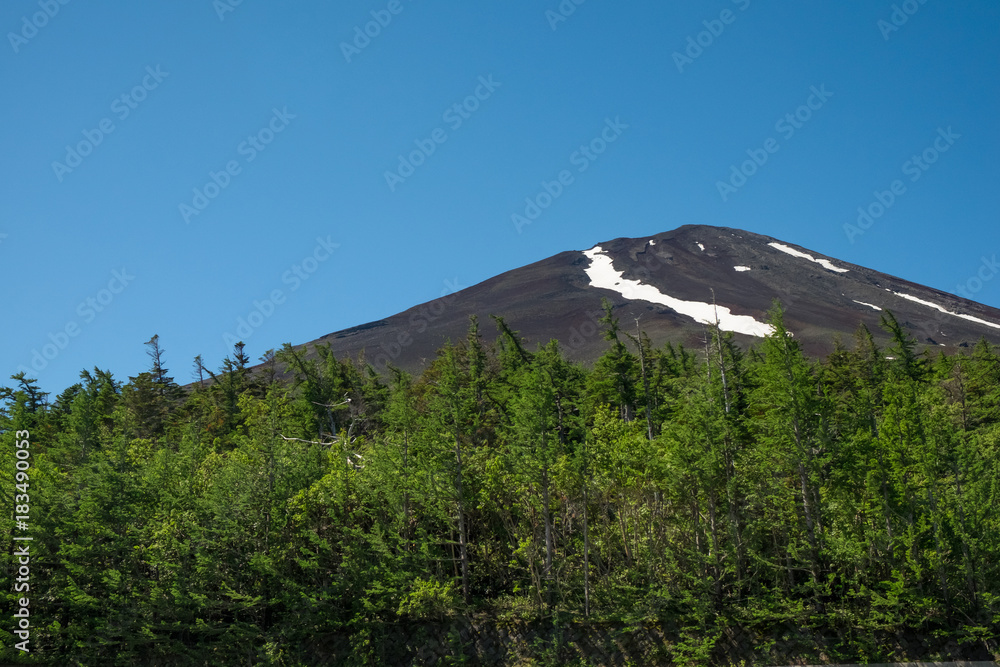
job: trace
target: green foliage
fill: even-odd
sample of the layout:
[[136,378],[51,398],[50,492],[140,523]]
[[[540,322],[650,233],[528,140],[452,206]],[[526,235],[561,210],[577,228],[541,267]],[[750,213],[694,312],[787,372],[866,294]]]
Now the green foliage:
[[439,619],[444,618],[452,614],[458,606],[459,598],[454,581],[444,583],[433,580],[416,580],[397,608],[397,613],[401,616],[417,619]]
[[[908,630],[997,652],[1000,595],[1000,353],[985,341],[956,356],[924,356],[889,312],[884,318],[891,345],[882,351],[866,328],[822,362],[809,360],[786,328],[780,304],[770,314],[774,332],[745,355],[730,336],[710,327],[698,354],[670,344],[655,350],[641,329],[628,333],[605,304],[607,353],[589,370],[568,361],[555,341],[531,351],[500,317],[496,343],[486,344],[473,317],[467,338],[445,348],[416,379],[394,368],[382,377],[362,361],[335,358],[328,345],[308,350],[286,347],[254,374],[239,343],[216,374],[195,363],[209,375],[185,393],[169,377],[156,336],[147,343],[152,365],[123,384],[95,367],[50,402],[35,380],[19,374],[0,393],[0,495],[9,508],[14,501],[15,431],[31,430],[32,601],[37,658],[65,664],[386,664],[407,650],[387,642],[400,629],[444,627],[439,654],[448,665],[471,660],[456,623],[472,617],[555,628],[528,649],[530,664],[558,664],[569,655],[562,631],[578,623],[672,627],[663,658],[690,665],[718,663],[720,641],[735,626],[767,635],[756,655],[766,656],[790,626],[837,640],[802,652],[846,662],[900,658],[879,639]],[[7,628],[0,631],[4,660],[20,659]],[[8,546],[16,530],[10,515],[1,521]],[[14,572],[13,547],[4,550],[4,571]],[[9,609],[17,597],[8,585],[2,598]]]

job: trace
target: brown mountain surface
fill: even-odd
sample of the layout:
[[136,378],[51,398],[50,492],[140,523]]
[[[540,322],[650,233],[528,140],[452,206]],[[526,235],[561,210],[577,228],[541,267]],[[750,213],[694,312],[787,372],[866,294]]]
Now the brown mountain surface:
[[971,345],[982,337],[1000,343],[1000,310],[896,277],[824,256],[784,241],[736,229],[689,225],[647,238],[616,238],[587,251],[566,251],[384,319],[326,335],[313,343],[330,343],[337,357],[363,355],[381,371],[387,362],[418,374],[447,340],[458,341],[466,335],[470,315],[479,315],[483,336],[489,341],[497,335],[489,315],[500,315],[530,346],[557,338],[571,359],[590,363],[608,349],[597,322],[603,297],[611,301],[623,329],[634,331],[637,325],[659,346],[669,340],[690,347],[701,347],[706,324],[718,315],[722,328],[734,331],[738,340],[748,346],[765,330],[766,312],[777,297],[786,308],[786,325],[811,355],[824,356],[832,350],[836,333],[848,344],[861,322],[881,339],[880,309],[889,309],[920,344],[950,351]]

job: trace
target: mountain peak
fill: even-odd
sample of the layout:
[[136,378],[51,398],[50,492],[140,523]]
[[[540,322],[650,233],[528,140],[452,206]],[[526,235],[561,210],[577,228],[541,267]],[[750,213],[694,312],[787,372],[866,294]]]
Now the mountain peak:
[[[785,308],[785,324],[810,355],[823,356],[833,350],[835,335],[849,336],[863,323],[879,338],[883,337],[878,323],[883,312],[891,309],[919,344],[953,350],[985,337],[995,342],[1000,338],[1000,310],[892,276],[832,258],[787,241],[734,228],[690,224],[648,237],[611,239],[581,251],[568,251],[505,273],[468,288],[379,321],[323,336],[338,356],[364,354],[380,371],[387,362],[417,373],[446,341],[464,338],[470,315],[499,315],[531,345],[558,339],[570,358],[589,363],[606,350],[599,322],[602,299],[609,299],[619,320],[631,327],[635,321],[657,346],[669,341],[699,348],[709,325],[717,321],[722,329],[733,332],[746,346],[770,331],[766,315],[776,298]],[[484,337],[493,336],[484,326]]]

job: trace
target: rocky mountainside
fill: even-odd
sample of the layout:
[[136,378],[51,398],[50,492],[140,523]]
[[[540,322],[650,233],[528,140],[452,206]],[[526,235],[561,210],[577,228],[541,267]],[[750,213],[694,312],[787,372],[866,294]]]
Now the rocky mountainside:
[[776,297],[786,308],[786,324],[811,355],[823,356],[831,351],[836,333],[847,342],[862,321],[880,338],[880,311],[889,309],[920,344],[945,349],[969,346],[982,337],[1000,343],[1000,310],[957,296],[825,256],[793,244],[737,229],[689,225],[647,238],[618,238],[582,251],[566,251],[390,317],[326,335],[314,343],[329,343],[338,357],[361,354],[381,370],[388,361],[415,374],[425,367],[446,340],[458,341],[466,335],[471,314],[479,315],[482,333],[488,340],[496,336],[490,315],[499,315],[532,346],[557,338],[571,359],[589,363],[607,350],[598,321],[603,297],[611,300],[624,330],[643,329],[657,346],[669,340],[690,347],[701,347],[707,322],[717,321],[747,346],[769,331],[765,314]]

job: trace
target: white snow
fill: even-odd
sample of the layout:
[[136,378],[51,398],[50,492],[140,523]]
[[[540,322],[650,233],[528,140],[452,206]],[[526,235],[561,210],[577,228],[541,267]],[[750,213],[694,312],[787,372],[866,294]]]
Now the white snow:
[[742,266],[735,266],[734,268],[737,272],[741,272],[750,271],[750,267]]
[[700,242],[696,242],[696,244],[700,249],[700,250],[704,252],[705,248]]
[[856,303],[869,307],[875,310],[880,311],[883,309],[879,307],[872,304],[867,303],[855,300],[853,300],[855,304]]
[[907,294],[895,292],[887,288],[887,290],[900,297],[935,309],[941,312],[957,317],[988,326],[993,328],[1000,329],[1000,324],[993,323],[970,315],[961,314],[950,311],[936,304],[922,300],[916,297]]
[[681,314],[692,318],[701,323],[710,324],[714,323],[717,315],[720,329],[760,337],[773,333],[773,328],[768,324],[760,322],[750,316],[732,314],[729,308],[706,303],[682,300],[663,294],[655,286],[645,285],[638,281],[624,278],[622,272],[615,270],[611,257],[605,254],[600,245],[582,253],[592,261],[586,272],[591,282],[591,286],[615,291],[627,299],[646,301],[663,305]]
[[656,243],[656,241],[654,240],[650,240],[649,243],[651,245],[655,245]]
[[771,242],[768,245],[787,254],[814,262],[833,272],[844,273],[850,270],[836,267],[828,260],[815,258],[808,254],[796,250],[788,246],[779,243]]

